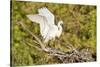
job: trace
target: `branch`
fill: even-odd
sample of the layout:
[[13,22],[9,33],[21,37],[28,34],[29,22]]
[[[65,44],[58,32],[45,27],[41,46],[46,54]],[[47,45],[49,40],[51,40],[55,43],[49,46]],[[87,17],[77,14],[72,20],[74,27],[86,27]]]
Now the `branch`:
[[42,50],[46,52],[52,53],[65,54],[65,53],[59,50],[48,47],[43,46],[45,45],[35,34],[30,31],[29,30],[23,23],[24,22],[19,21],[21,22],[18,22],[23,28],[25,30],[33,37],[34,37],[39,44]]
[[45,46],[44,45],[36,35],[28,30],[28,28],[26,28],[26,27],[21,21],[17,23],[19,23],[31,36],[32,34],[32,38],[33,36],[39,43],[42,49],[44,49],[46,52]]
[[[35,45],[31,45],[33,44],[29,43],[27,41],[23,41],[25,42],[23,43],[27,42],[27,43],[26,44],[37,49],[41,51],[47,52],[49,55],[59,58],[63,63],[70,62],[75,62],[75,60],[80,62],[82,59],[82,61],[87,60],[88,62],[87,56],[86,58],[82,57],[81,53],[77,50],[71,45],[68,47],[73,50],[72,51],[66,52],[61,51],[54,48],[47,47],[43,46],[45,45],[35,34],[28,30],[28,28],[21,22],[18,23],[23,27],[24,31],[25,30],[33,37],[34,37],[36,41],[34,42],[40,45],[40,47],[39,47]],[[68,59],[69,57],[69,61]],[[73,57],[74,59],[72,59]],[[77,58],[77,57],[78,57],[79,58]],[[80,58],[81,58],[81,59],[80,60]],[[76,58],[75,58],[75,57],[76,57]]]

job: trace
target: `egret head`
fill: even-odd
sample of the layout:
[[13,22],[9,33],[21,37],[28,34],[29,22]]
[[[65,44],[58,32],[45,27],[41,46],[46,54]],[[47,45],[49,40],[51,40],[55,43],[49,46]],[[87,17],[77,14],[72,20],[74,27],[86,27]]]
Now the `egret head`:
[[63,21],[61,21],[63,20],[59,21],[58,25],[63,26]]
[[57,26],[58,26],[57,38],[58,36],[59,38],[61,34],[63,29],[62,26],[63,28],[62,24],[63,26],[63,21],[59,21]]
[[62,19],[61,21],[58,22],[58,29],[62,31],[63,23]]

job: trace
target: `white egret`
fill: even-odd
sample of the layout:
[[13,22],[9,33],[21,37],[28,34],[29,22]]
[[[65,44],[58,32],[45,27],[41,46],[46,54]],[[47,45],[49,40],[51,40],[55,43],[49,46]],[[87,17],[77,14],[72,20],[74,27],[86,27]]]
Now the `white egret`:
[[30,14],[26,16],[32,21],[40,24],[40,32],[43,38],[45,43],[52,39],[55,39],[55,37],[60,37],[60,36],[62,32],[62,28],[61,24],[63,24],[63,21],[59,21],[57,25],[55,25],[54,20],[55,19],[53,14],[45,7],[38,9],[38,14],[33,14],[35,15]]

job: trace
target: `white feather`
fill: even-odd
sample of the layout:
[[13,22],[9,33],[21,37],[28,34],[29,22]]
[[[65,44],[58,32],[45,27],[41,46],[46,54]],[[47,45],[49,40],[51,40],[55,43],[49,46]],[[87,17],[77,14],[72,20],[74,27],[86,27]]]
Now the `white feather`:
[[47,42],[52,39],[55,39],[55,37],[60,37],[60,36],[62,32],[62,28],[60,24],[64,22],[59,22],[58,25],[55,25],[54,22],[54,15],[45,7],[43,8],[38,9],[39,14],[31,15],[27,15],[28,18],[32,21],[40,24],[40,32],[44,40],[44,42]]

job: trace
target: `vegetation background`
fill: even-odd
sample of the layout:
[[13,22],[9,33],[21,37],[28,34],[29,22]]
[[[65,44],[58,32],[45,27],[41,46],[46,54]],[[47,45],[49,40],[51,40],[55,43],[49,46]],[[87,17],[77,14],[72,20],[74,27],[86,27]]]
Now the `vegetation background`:
[[39,30],[40,32],[39,25],[30,21],[26,16],[26,15],[31,14],[36,14],[38,13],[38,9],[43,7],[47,7],[55,16],[56,22],[60,20],[60,19],[64,21],[63,33],[59,39],[56,39],[55,43],[52,45],[51,46],[52,48],[56,48],[66,52],[70,50],[71,49],[66,48],[66,46],[72,44],[75,49],[79,49],[79,50],[87,48],[91,53],[95,62],[96,58],[96,6],[90,5],[83,5],[65,4],[51,3],[33,2],[26,2],[10,1],[12,2],[11,5],[12,6],[11,11],[11,61],[12,65],[31,65],[48,64],[55,64],[60,63],[56,57],[48,56],[48,54],[42,51],[37,50],[37,49],[32,47],[25,44],[26,41],[32,44],[33,45],[38,45],[34,42],[35,40],[34,38],[30,36],[30,34],[25,31],[18,23],[19,21],[23,21],[24,24],[27,25],[28,29],[34,33],[35,34],[42,39]]

